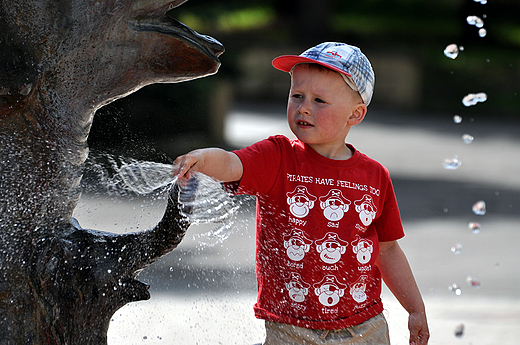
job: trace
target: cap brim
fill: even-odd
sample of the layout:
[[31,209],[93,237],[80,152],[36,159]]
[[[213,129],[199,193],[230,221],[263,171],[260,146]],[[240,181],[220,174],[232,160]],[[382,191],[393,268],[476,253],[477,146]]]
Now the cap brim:
[[276,69],[286,72],[290,72],[293,67],[298,64],[303,63],[313,63],[321,65],[337,72],[345,75],[351,77],[351,74],[344,71],[332,65],[312,59],[304,57],[297,55],[283,55],[273,59],[272,64]]

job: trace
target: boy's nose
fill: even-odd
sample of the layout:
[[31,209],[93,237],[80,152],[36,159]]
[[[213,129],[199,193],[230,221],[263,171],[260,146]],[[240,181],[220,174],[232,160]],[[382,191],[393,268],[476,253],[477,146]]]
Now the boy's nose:
[[309,115],[310,113],[309,107],[307,106],[305,102],[301,102],[297,109],[298,113],[302,114],[303,115]]

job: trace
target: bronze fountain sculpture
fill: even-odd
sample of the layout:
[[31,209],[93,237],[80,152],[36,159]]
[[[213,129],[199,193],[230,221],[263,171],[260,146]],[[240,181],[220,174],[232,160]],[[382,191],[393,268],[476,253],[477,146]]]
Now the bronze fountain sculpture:
[[105,344],[110,318],[117,309],[130,302],[149,298],[148,286],[134,279],[138,272],[176,247],[182,239],[189,224],[180,213],[175,190],[171,192],[164,217],[155,228],[143,232],[121,235],[83,229],[71,216],[80,196],[79,182],[82,176],[82,167],[88,155],[87,139],[96,110],[149,84],[180,82],[216,73],[220,65],[218,57],[225,49],[218,41],[195,32],[171,17],[172,10],[186,0],[0,0],[0,337],[0,344]]

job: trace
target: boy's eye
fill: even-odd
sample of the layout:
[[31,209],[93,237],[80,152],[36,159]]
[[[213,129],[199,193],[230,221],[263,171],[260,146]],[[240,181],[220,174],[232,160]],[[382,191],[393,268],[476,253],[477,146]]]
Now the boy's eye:
[[295,98],[302,98],[302,95],[300,94],[293,94],[292,97]]
[[324,101],[320,98],[315,98],[315,101],[318,103],[325,103],[325,101]]

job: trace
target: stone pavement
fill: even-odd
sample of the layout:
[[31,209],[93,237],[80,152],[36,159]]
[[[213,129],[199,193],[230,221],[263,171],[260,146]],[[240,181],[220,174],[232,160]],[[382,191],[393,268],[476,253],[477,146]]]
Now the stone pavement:
[[[449,114],[443,117],[406,119],[387,113],[369,113],[369,117],[352,131],[348,138],[359,150],[380,161],[389,168],[393,178],[407,236],[400,242],[411,264],[426,304],[431,333],[430,344],[516,345],[520,336],[520,249],[520,137],[515,135],[517,124],[465,120],[460,125],[454,124]],[[129,304],[116,312],[109,330],[109,344],[254,344],[263,340],[263,322],[254,318],[252,307],[255,301],[254,254],[254,217],[252,199],[242,199],[242,212],[236,216],[236,225],[227,239],[223,241],[207,236],[213,225],[192,226],[181,246],[139,275],[151,285],[152,300]],[[141,199],[113,199],[84,195],[75,214],[83,227],[118,232],[137,231],[151,227],[161,216],[165,201],[156,195]],[[276,133],[289,135],[282,110],[255,112],[242,109],[233,112],[228,116],[227,137],[230,145],[238,147]],[[407,314],[386,289],[383,295],[393,345],[407,344]],[[458,170],[446,170],[442,167],[444,159],[456,156],[463,162]],[[486,201],[487,211],[486,215],[475,215],[470,208],[479,200]],[[461,135],[467,132],[476,138],[470,145],[462,143]],[[473,233],[468,227],[469,222],[480,222],[480,233]],[[466,283],[468,276],[481,283],[477,288]],[[465,325],[462,337],[455,336],[455,328]],[[453,284],[460,286],[460,295],[447,288]],[[455,245],[462,247],[459,253],[451,252]]]

